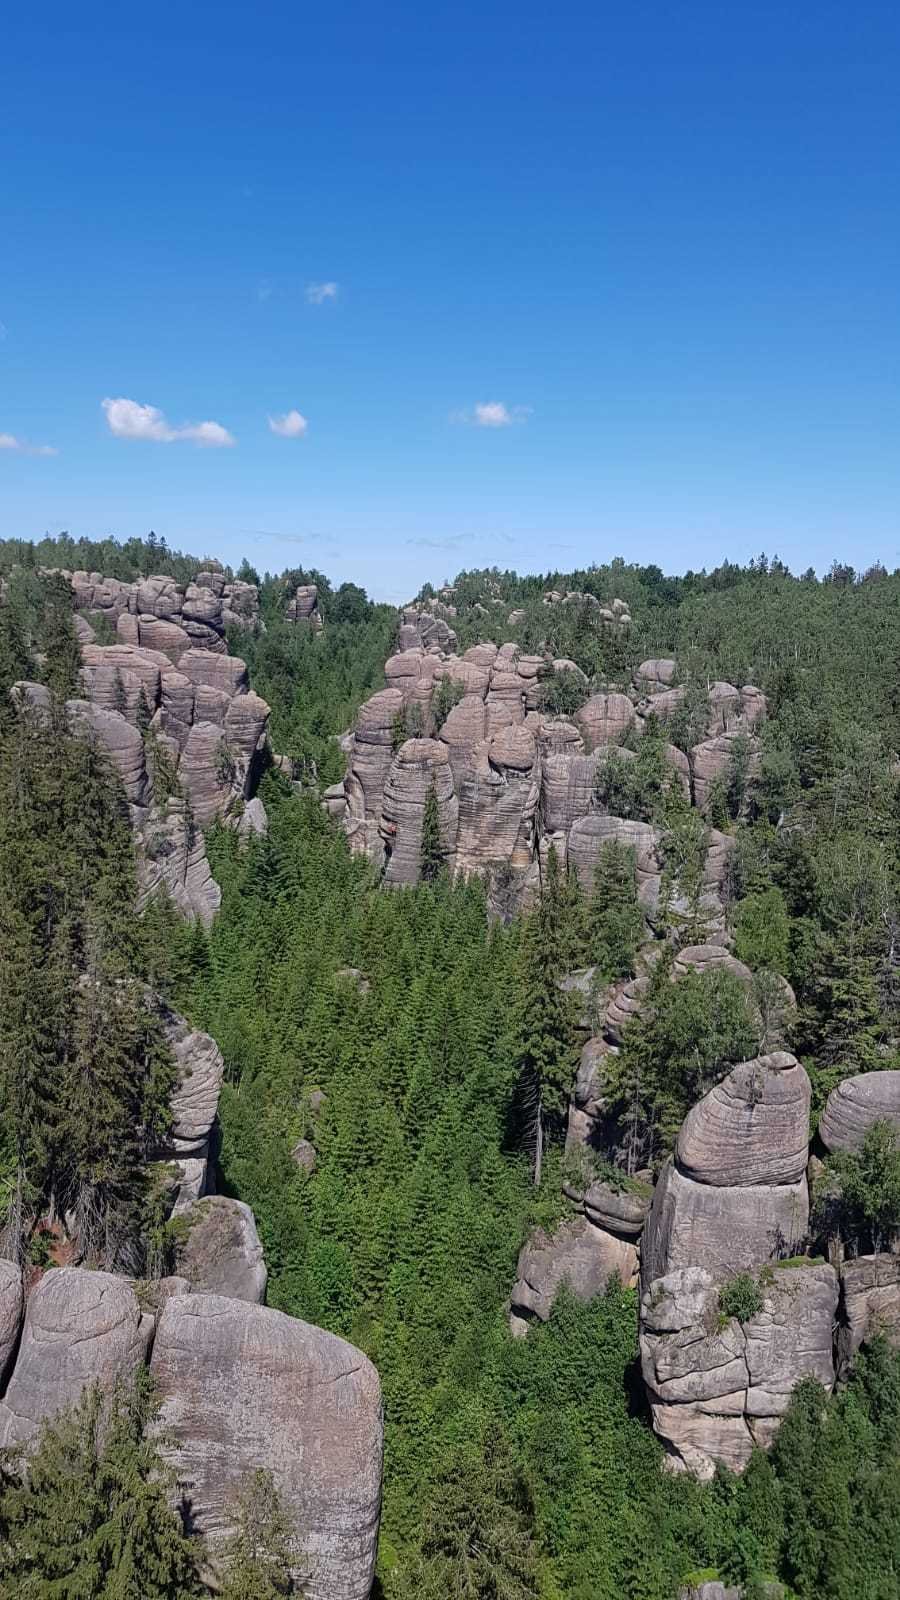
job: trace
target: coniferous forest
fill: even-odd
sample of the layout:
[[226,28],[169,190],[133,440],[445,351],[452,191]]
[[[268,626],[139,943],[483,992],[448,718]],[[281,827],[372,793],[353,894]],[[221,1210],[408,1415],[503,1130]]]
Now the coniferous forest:
[[[92,739],[72,729],[59,708],[77,692],[80,661],[69,585],[43,569],[93,570],[124,580],[161,573],[186,583],[209,564],[151,541],[89,541],[0,543],[0,1189],[5,1244],[36,1273],[53,1273],[57,1219],[75,1218],[86,1258],[146,1283],[167,1273],[178,1236],[148,1175],[148,1157],[165,1133],[174,1064],[143,997],[149,989],[217,1042],[226,1063],[214,1152],[217,1190],[253,1207],[269,1272],[267,1304],[349,1339],[378,1369],[386,1414],[383,1502],[375,1594],[390,1600],[670,1600],[706,1579],[799,1600],[895,1600],[900,1594],[900,1358],[876,1329],[829,1394],[811,1377],[798,1383],[772,1449],[706,1482],[666,1470],[640,1379],[636,1290],[615,1282],[589,1301],[562,1290],[548,1319],[513,1339],[507,1319],[518,1254],[533,1228],[553,1229],[566,1214],[565,1107],[586,1033],[562,979],[587,967],[606,985],[631,976],[643,934],[630,853],[607,848],[588,889],[550,855],[538,898],[503,915],[480,877],[451,876],[444,866],[434,790],[426,797],[418,884],[390,889],[322,807],[323,791],[343,776],[345,735],[397,644],[398,612],[313,570],[261,575],[246,561],[234,577],[259,587],[261,627],[227,637],[269,707],[270,760],[260,782],[269,831],[249,838],[214,822],[205,844],[222,905],[207,928],[159,893],[140,909],[133,841],[120,776]],[[547,686],[547,712],[575,710],[590,691],[622,688],[641,660],[673,657],[687,691],[674,721],[600,767],[597,798],[612,815],[662,827],[684,881],[697,851],[696,822],[662,754],[696,744],[700,691],[714,681],[757,685],[769,702],[752,771],[739,748],[709,802],[709,823],[734,840],[725,892],[730,946],[754,977],[752,996],[726,972],[669,983],[666,953],[651,976],[651,1005],[626,1028],[609,1090],[628,1137],[627,1173],[660,1174],[688,1110],[735,1065],[765,1048],[790,1048],[812,1082],[812,1135],[831,1091],[850,1076],[900,1067],[900,574],[837,565],[821,579],[764,557],[682,577],[618,561],[567,574],[464,571],[452,582],[459,650],[491,638],[572,663]],[[154,1452],[154,1394],[141,1384],[98,1395],[46,1428],[31,1469],[15,1455],[0,1467],[0,1595],[30,1600],[201,1596],[205,1579]],[[889,1252],[900,1240],[900,1154],[892,1125],[880,1122],[859,1155],[823,1159],[806,1251]],[[286,1576],[279,1507],[267,1481],[249,1482],[221,1591],[234,1600],[302,1593]],[[628,632],[597,629],[590,604],[544,605],[547,591],[621,599],[633,620]],[[317,585],[322,632],[284,620],[285,600],[302,584]],[[9,689],[24,679],[47,687],[47,715],[17,710]],[[780,1010],[772,975],[787,981],[797,1006]],[[315,1149],[314,1164],[294,1159],[301,1140]]]

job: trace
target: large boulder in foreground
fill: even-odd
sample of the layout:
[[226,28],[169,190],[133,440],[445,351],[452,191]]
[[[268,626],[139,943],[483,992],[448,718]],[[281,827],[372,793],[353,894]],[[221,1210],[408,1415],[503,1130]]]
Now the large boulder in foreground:
[[252,1210],[246,1204],[227,1197],[215,1195],[196,1200],[181,1213],[185,1234],[177,1253],[177,1269],[195,1291],[220,1295],[260,1305],[264,1301],[267,1281],[263,1252]]
[[520,1252],[516,1281],[511,1294],[511,1328],[516,1335],[526,1333],[529,1319],[548,1320],[557,1292],[565,1285],[580,1300],[588,1301],[605,1289],[614,1272],[625,1287],[632,1283],[637,1273],[637,1253],[633,1245],[595,1226],[583,1216],[562,1222],[551,1234],[540,1228],[535,1230]]
[[859,1150],[868,1131],[876,1121],[888,1120],[900,1131],[900,1070],[871,1072],[845,1079],[829,1095],[819,1126],[819,1133],[827,1149],[832,1152],[855,1152]]
[[739,1064],[689,1111],[678,1136],[677,1157],[679,1168],[688,1177],[702,1183],[719,1186],[795,1184],[803,1177],[808,1160],[810,1084],[805,1070],[791,1053],[779,1051]]
[[805,1177],[792,1184],[756,1184],[726,1187],[696,1182],[668,1163],[657,1182],[642,1242],[642,1279],[644,1286],[680,1267],[703,1266],[719,1281],[738,1271],[794,1253],[807,1234],[810,1201]]
[[186,1490],[196,1531],[208,1541],[211,1557],[235,1531],[236,1500],[247,1474],[258,1467],[271,1471],[293,1533],[295,1574],[309,1600],[367,1600],[373,1579],[380,1504],[383,1427],[379,1379],[363,1353],[332,1334],[271,1309],[206,1293],[167,1299],[159,1321],[150,1368],[160,1395],[163,1452]]
[[43,1421],[77,1402],[85,1388],[96,1381],[106,1386],[132,1373],[144,1358],[151,1325],[150,1319],[143,1318],[135,1293],[126,1280],[108,1273],[68,1267],[48,1271],[29,1295],[18,1356],[0,1410],[0,1448],[31,1441]]
[[2,1383],[8,1364],[17,1344],[23,1311],[23,1283],[21,1270],[17,1264],[7,1259],[0,1259],[0,1383]]

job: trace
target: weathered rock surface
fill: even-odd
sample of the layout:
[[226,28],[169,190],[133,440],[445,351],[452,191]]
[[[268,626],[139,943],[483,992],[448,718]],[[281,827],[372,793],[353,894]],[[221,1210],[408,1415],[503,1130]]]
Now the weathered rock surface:
[[181,1213],[187,1231],[177,1250],[177,1271],[189,1283],[192,1291],[220,1295],[236,1300],[259,1304],[264,1303],[267,1279],[262,1247],[251,1208],[241,1202],[224,1196],[212,1195],[197,1200]]
[[762,1310],[742,1324],[733,1319],[722,1325],[717,1288],[710,1273],[700,1266],[677,1269],[650,1283],[641,1300],[641,1357],[655,1428],[681,1464],[704,1479],[712,1476],[718,1463],[738,1471],[746,1465],[754,1444],[770,1445],[796,1384],[805,1376],[815,1376],[828,1390],[833,1386],[832,1327],[839,1294],[836,1275],[832,1267],[810,1263],[792,1267],[774,1267],[762,1284]]
[[411,884],[417,882],[420,874],[422,832],[425,808],[429,793],[433,786],[437,801],[439,830],[444,856],[449,861],[452,857],[456,839],[459,805],[455,792],[447,748],[441,741],[427,739],[410,739],[401,746],[391,766],[384,788],[380,829],[385,847],[386,866],[384,882],[394,884]]
[[381,1487],[382,1423],[380,1388],[375,1370],[360,1351],[333,1335],[271,1309],[206,1293],[170,1297],[162,1309],[150,1367],[160,1395],[164,1453],[189,1493],[194,1524],[214,1552],[233,1534],[236,1498],[246,1474],[260,1467],[271,1471],[291,1527],[296,1551],[295,1579],[303,1578],[308,1600],[367,1600],[373,1579]]
[[808,1159],[810,1086],[805,1069],[789,1053],[780,1051],[739,1064],[690,1111],[682,1124],[677,1145],[677,1162],[684,1176],[708,1185],[731,1186],[797,1184],[804,1176]]
[[126,1280],[108,1273],[66,1267],[47,1271],[28,1297],[22,1337],[13,1371],[0,1407],[0,1448],[31,1441],[43,1420],[76,1402],[85,1388],[95,1381],[107,1385],[133,1372],[144,1358],[150,1327],[142,1315],[137,1298]]
[[820,1137],[829,1151],[854,1152],[860,1149],[866,1134],[876,1121],[889,1120],[900,1132],[900,1070],[871,1072],[846,1079],[830,1092],[819,1126]]
[[166,1039],[175,1061],[178,1079],[171,1101],[172,1123],[170,1135],[172,1151],[179,1154],[192,1154],[205,1149],[216,1113],[224,1071],[224,1061],[218,1046],[209,1034],[191,1028],[186,1019],[167,1007],[160,1007]]
[[839,1331],[838,1344],[841,1367],[849,1362],[862,1345],[878,1334],[883,1335],[893,1349],[900,1347],[900,1255],[885,1253],[860,1257],[844,1262],[840,1273],[844,1324]]
[[810,1205],[805,1178],[789,1184],[748,1184],[724,1187],[694,1181],[669,1162],[657,1182],[642,1242],[642,1280],[645,1286],[679,1267],[702,1265],[719,1281],[741,1270],[793,1253],[806,1237]]
[[593,695],[582,706],[576,715],[576,723],[584,737],[587,748],[591,751],[599,746],[617,742],[635,722],[635,709],[627,695],[615,693]]
[[634,1281],[637,1270],[637,1253],[633,1245],[604,1231],[582,1216],[562,1222],[551,1235],[542,1229],[535,1230],[520,1252],[516,1280],[511,1295],[511,1320],[513,1332],[520,1334],[526,1331],[529,1317],[546,1322],[558,1292],[564,1284],[580,1299],[586,1301],[603,1291],[612,1275],[616,1273],[625,1287]]
[[24,1307],[22,1271],[14,1261],[0,1258],[0,1386],[4,1379],[7,1367],[17,1345]]

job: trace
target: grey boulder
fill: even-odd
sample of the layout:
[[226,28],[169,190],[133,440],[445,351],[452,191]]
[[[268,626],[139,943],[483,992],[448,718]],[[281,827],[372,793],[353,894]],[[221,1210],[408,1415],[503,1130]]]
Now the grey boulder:
[[235,1503],[246,1475],[258,1467],[271,1471],[293,1534],[294,1578],[302,1580],[308,1600],[367,1600],[373,1579],[380,1504],[383,1424],[379,1380],[374,1368],[361,1352],[332,1334],[271,1309],[208,1294],[170,1297],[162,1309],[150,1367],[161,1402],[160,1430],[163,1453],[178,1474],[197,1531],[207,1541],[211,1558],[235,1530]]
[[264,1302],[267,1278],[262,1248],[252,1210],[246,1204],[224,1196],[213,1195],[198,1199],[181,1212],[185,1236],[177,1251],[177,1272],[189,1282],[193,1291],[224,1296],[258,1305]]

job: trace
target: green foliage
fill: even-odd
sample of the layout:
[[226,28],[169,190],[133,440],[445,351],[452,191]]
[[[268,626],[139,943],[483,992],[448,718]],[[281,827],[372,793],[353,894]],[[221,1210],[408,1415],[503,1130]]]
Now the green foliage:
[[778,973],[786,973],[790,958],[790,922],[784,897],[780,889],[773,887],[764,891],[746,896],[737,906],[734,920],[735,956],[753,969],[765,968]]
[[859,1152],[837,1152],[826,1156],[824,1181],[817,1187],[814,1217],[822,1231],[837,1232],[858,1248],[879,1251],[893,1243],[900,1233],[900,1141],[895,1126],[886,1119],[874,1122],[864,1136]]
[[423,812],[422,828],[420,848],[420,875],[422,883],[434,883],[444,868],[444,857],[440,831],[439,807],[434,779],[432,779],[427,792]]
[[465,691],[463,683],[446,676],[439,680],[433,694],[431,712],[434,735],[436,737],[454,706],[462,699]]
[[598,967],[603,980],[609,982],[630,974],[644,931],[644,917],[638,901],[634,851],[609,841],[601,849],[595,870],[593,890],[585,911],[585,944],[587,959]]
[[26,711],[0,737],[0,1146],[16,1175],[5,1197],[6,1250],[21,1253],[32,1227],[46,1211],[73,1215],[84,1253],[97,1264],[139,1266],[147,1152],[166,1128],[174,1068],[155,1019],[147,1012],[142,985],[142,958],[135,917],[136,881],[128,808],[118,777],[96,744]]
[[726,1323],[733,1318],[743,1323],[758,1315],[763,1306],[763,1293],[758,1280],[746,1271],[735,1275],[722,1284],[718,1293],[719,1313]]
[[570,669],[564,669],[553,673],[543,681],[540,692],[542,708],[551,716],[565,715],[573,716],[587,700],[590,691],[582,676]]
[[222,1553],[221,1565],[220,1600],[279,1600],[296,1592],[291,1575],[292,1568],[298,1564],[293,1551],[290,1525],[284,1512],[271,1472],[258,1468],[243,1487],[237,1506],[237,1529]]
[[610,1064],[610,1100],[624,1130],[622,1155],[630,1173],[649,1165],[658,1166],[673,1149],[677,1133],[689,1108],[729,1071],[731,1064],[751,1058],[755,1052],[758,1025],[746,986],[728,971],[689,972],[675,983],[670,981],[669,959],[664,953],[657,961],[642,1013],[628,1025],[621,1052]]
[[97,1385],[86,1390],[78,1404],[44,1426],[28,1463],[13,1460],[12,1470],[0,1485],[0,1595],[5,1600],[198,1600],[204,1592],[198,1576],[194,1548],[169,1500],[175,1479],[164,1466],[149,1430],[155,1415],[152,1390],[145,1371],[132,1383],[121,1382],[105,1397]]

